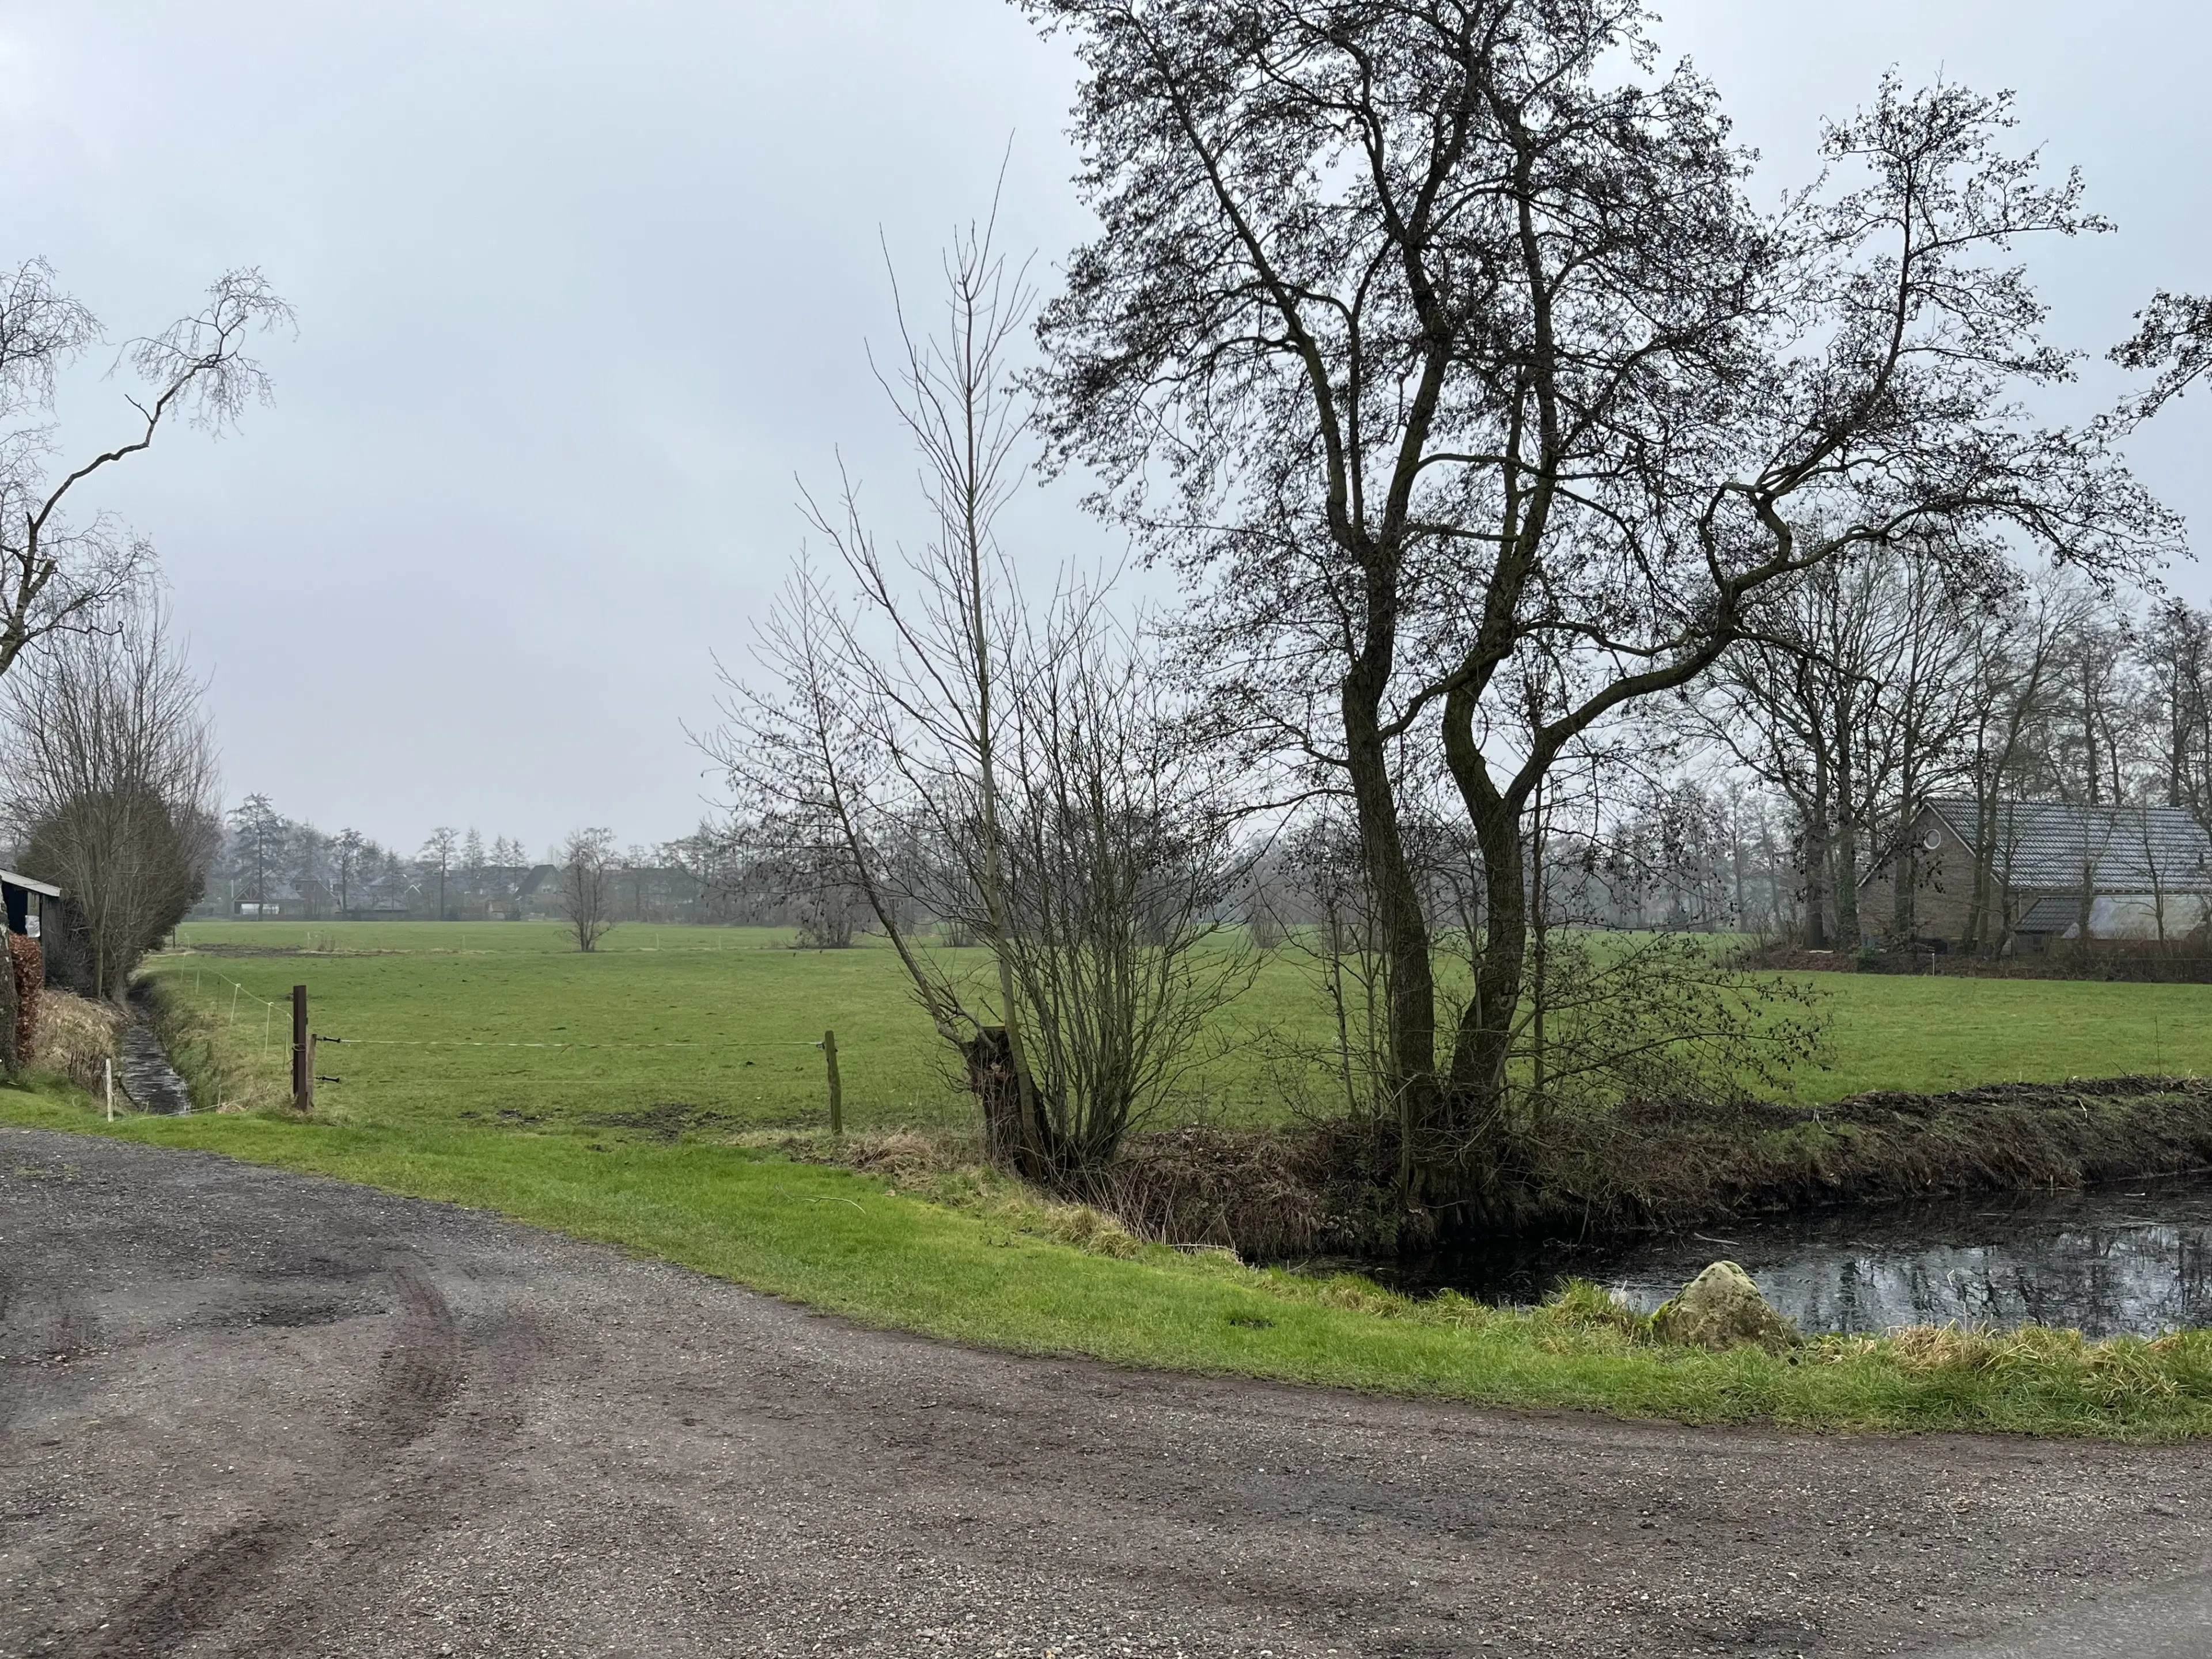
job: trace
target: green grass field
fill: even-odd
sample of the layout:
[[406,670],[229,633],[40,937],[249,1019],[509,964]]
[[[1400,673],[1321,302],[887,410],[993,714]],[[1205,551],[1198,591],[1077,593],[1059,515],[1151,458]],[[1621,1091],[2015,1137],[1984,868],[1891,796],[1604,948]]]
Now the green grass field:
[[[314,1030],[348,1040],[320,1053],[319,1070],[343,1078],[329,1098],[366,1114],[611,1115],[677,1102],[759,1127],[819,1127],[827,1116],[820,1036],[836,1030],[849,1126],[958,1127],[969,1113],[946,1060],[886,949],[800,951],[770,930],[623,927],[586,957],[553,924],[197,924],[181,930],[183,953],[155,958],[152,971],[231,1021],[244,1041],[282,1054],[290,986],[308,985]],[[1818,977],[1833,1020],[1829,1063],[1797,1073],[1790,1096],[1805,1104],[1876,1088],[1936,1091],[1991,1081],[2212,1071],[2212,987],[1835,974]],[[1222,1022],[1223,1043],[1171,1111],[1231,1123],[1271,1120],[1281,1114],[1287,1052],[1321,1044],[1328,1028],[1320,993],[1293,957],[1277,957]],[[945,952],[956,972],[981,975],[985,952]]]
[[[338,1075],[312,1123],[269,1110],[103,1121],[83,1095],[51,1078],[0,1091],[0,1121],[201,1149],[475,1206],[660,1256],[867,1322],[1006,1349],[1530,1407],[1828,1428],[1970,1429],[2168,1437],[2212,1433],[2212,1333],[2087,1346],[2063,1332],[1998,1339],[1823,1339],[1787,1356],[1744,1349],[1718,1355],[1656,1345],[1621,1311],[1583,1302],[1541,1310],[1492,1310],[1449,1297],[1415,1303],[1358,1279],[1316,1280],[1153,1247],[983,1181],[971,1202],[730,1142],[734,1129],[818,1126],[824,1115],[820,1030],[837,1030],[854,1128],[964,1125],[967,1115],[885,952],[800,953],[767,933],[626,927],[592,957],[573,951],[551,925],[189,926],[180,950],[150,966],[206,1039],[191,1043],[190,1068],[270,1088],[284,1067],[289,988],[309,986],[314,1030],[348,1040],[322,1050],[319,1069]],[[1836,976],[1837,1064],[1797,1082],[1808,1099],[1871,1087],[1932,1089],[1991,1079],[2212,1067],[2206,988]],[[1249,1120],[1267,1109],[1267,1033],[1317,1022],[1321,1006],[1298,975],[1279,963],[1224,1024],[1232,1041],[1187,1109]],[[690,1108],[678,1133],[637,1115],[673,1103]]]

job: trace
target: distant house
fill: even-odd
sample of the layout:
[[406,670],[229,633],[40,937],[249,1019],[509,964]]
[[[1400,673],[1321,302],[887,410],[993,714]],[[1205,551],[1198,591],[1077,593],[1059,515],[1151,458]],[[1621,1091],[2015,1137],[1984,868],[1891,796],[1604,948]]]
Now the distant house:
[[2212,914],[2212,836],[2186,807],[1998,802],[1985,814],[1971,798],[1936,798],[1923,804],[1899,848],[1863,880],[1859,898],[1863,942],[1880,944],[1893,927],[1896,883],[1901,874],[1913,883],[1912,937],[1954,949],[1967,945],[1975,919],[1978,871],[1986,919],[1979,937],[2002,949],[2040,951],[2054,939],[2179,940],[2203,933]]
[[550,863],[531,866],[517,881],[514,905],[517,917],[537,920],[557,918],[560,913],[561,894],[560,867]]

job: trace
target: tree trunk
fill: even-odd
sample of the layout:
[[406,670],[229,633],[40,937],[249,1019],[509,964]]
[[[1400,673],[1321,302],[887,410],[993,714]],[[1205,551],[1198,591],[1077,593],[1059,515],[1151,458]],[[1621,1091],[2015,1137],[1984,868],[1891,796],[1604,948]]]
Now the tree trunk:
[[1037,1125],[1027,1105],[1028,1091],[1023,1089],[1005,1026],[983,1026],[960,1043],[969,1085],[981,1106],[991,1159],[1000,1167],[1012,1169],[1029,1179],[1042,1181],[1050,1174]]
[[1836,833],[1833,844],[1833,881],[1835,935],[1833,949],[1857,951],[1861,942],[1861,925],[1857,901],[1858,846],[1853,792],[1856,781],[1844,724],[1839,720],[1839,739],[1835,775],[1835,805]]
[[1857,950],[1862,935],[1857,898],[1858,854],[1856,827],[1847,811],[1839,815],[1834,858],[1835,878],[1836,949]]
[[1434,1115],[1437,1099],[1435,995],[1431,937],[1416,881],[1405,850],[1389,760],[1388,740],[1381,734],[1379,676],[1364,663],[1347,675],[1340,690],[1348,778],[1352,787],[1365,871],[1386,976],[1386,1066],[1400,1124],[1401,1188],[1414,1185],[1421,1126]]
[[1830,949],[1831,943],[1826,923],[1828,902],[1828,782],[1825,755],[1815,754],[1814,789],[1809,811],[1806,812],[1803,864],[1805,904],[1804,932],[1807,948],[1816,951]]
[[1448,696],[1443,722],[1446,759],[1474,827],[1482,861],[1486,925],[1474,962],[1474,993],[1457,1025],[1448,1085],[1424,1103],[1425,1111],[1407,1120],[1413,1132],[1406,1150],[1408,1205],[1425,1214],[1439,1231],[1462,1231],[1479,1224],[1490,1203],[1498,1174],[1498,1137],[1504,1128],[1513,1025],[1524,990],[1528,942],[1526,846],[1520,799],[1497,790],[1474,734],[1475,698],[1464,690]]
[[1909,799],[1901,805],[1901,828],[1893,855],[1893,886],[1891,925],[1893,937],[1901,944],[1910,941],[1917,929],[1917,889],[1919,848],[1912,832],[1915,821]]
[[1978,954],[1990,948],[1990,921],[1995,896],[1992,890],[1995,863],[1996,813],[1991,786],[1976,778],[1976,837],[1973,850],[1972,889],[1963,944],[1968,951]]

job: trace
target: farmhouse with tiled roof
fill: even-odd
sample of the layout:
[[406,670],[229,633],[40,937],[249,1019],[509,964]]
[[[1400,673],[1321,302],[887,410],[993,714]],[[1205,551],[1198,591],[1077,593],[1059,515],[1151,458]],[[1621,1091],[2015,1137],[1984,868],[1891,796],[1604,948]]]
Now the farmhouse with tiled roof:
[[1913,883],[1912,937],[1956,950],[1978,942],[1999,949],[2040,951],[2055,939],[2077,939],[2177,941],[2201,933],[2212,912],[2212,836],[2187,807],[1978,801],[1948,796],[1926,801],[1897,851],[1862,883],[1860,912],[1867,944],[1881,944],[1894,915],[1894,882],[1904,869]]

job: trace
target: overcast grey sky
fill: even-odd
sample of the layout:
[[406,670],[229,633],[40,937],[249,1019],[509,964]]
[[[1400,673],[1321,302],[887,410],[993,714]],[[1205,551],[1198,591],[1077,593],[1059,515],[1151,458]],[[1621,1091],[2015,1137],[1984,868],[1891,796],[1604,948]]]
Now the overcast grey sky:
[[[889,327],[878,228],[918,283],[951,224],[982,207],[1010,135],[1004,237],[1051,264],[1083,233],[1063,132],[1072,62],[996,0],[782,4],[540,0],[0,0],[0,260],[44,253],[119,337],[168,321],[225,265],[258,263],[300,310],[300,337],[268,344],[279,398],[223,444],[174,432],[101,495],[161,548],[175,611],[211,689],[230,796],[265,790],[285,812],[411,848],[438,822],[546,843],[573,825],[606,823],[627,843],[683,834],[712,789],[679,725],[713,718],[714,652],[741,660],[750,621],[799,541],[793,477],[829,477],[838,447],[896,529],[911,476],[869,375],[863,342]],[[1849,7],[1687,0],[1665,9],[1662,44],[1711,73],[1780,187],[1806,175],[1818,118],[1863,100],[1884,68],[2019,92],[2022,137],[2081,167],[2118,235],[2036,249],[2062,338],[2102,351],[2154,286],[2212,287],[2211,114],[2197,83],[2212,53],[2212,9],[2197,0],[1861,0]],[[2198,393],[2138,441],[2137,465],[2169,501],[2212,526],[2212,491],[2197,461],[2212,431],[2212,397]],[[1048,493],[1022,504],[1018,539],[1039,565],[1115,548],[1068,500]],[[86,374],[68,390],[70,442],[112,436],[118,389]],[[2202,599],[2212,583],[2192,566],[2172,585]]]

